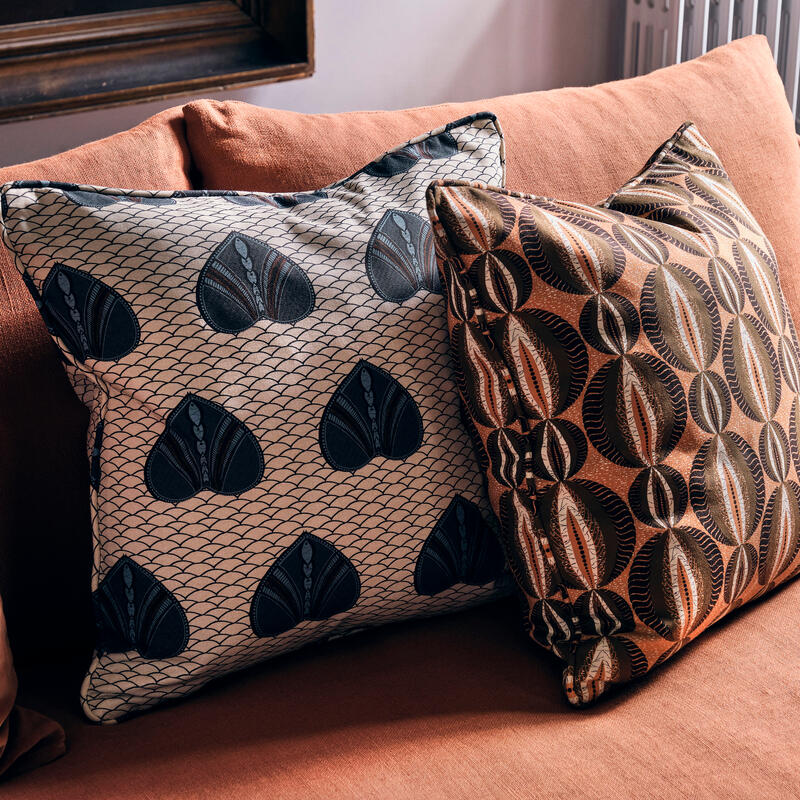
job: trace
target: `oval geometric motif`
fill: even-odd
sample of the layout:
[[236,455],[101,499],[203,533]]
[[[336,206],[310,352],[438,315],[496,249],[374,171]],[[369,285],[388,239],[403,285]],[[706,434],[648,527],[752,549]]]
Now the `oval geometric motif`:
[[520,487],[526,479],[526,457],[527,443],[524,436],[509,428],[500,428],[491,431],[487,437],[486,448],[489,455],[489,467],[496,480],[502,485],[512,488]]
[[792,391],[796,393],[800,390],[800,360],[798,356],[797,350],[793,342],[788,336],[784,335],[779,339],[779,360],[783,376],[787,384]]
[[763,469],[771,479],[777,482],[785,481],[791,467],[789,439],[779,422],[771,421],[762,427],[759,439],[759,454]]
[[700,276],[677,264],[670,263],[654,268],[645,281],[641,297],[641,314],[643,328],[656,351],[674,367],[685,371],[698,372],[708,368],[716,357],[720,342],[720,319],[718,309],[710,289]]
[[638,646],[630,639],[622,634],[613,636],[590,637],[578,642],[570,658],[570,662],[564,671],[562,680],[564,691],[570,703],[574,705],[585,705],[594,702],[605,690],[608,684],[627,682],[645,673],[648,668],[647,658]]
[[640,331],[640,322],[638,313],[634,305],[627,298],[612,292],[604,292],[591,297],[584,306],[580,315],[579,326],[583,335],[591,345],[600,352],[617,355],[622,355],[632,349],[638,339]]
[[776,412],[781,398],[781,382],[779,378],[777,356],[764,326],[752,315],[742,314],[731,321],[726,331],[723,347],[723,359],[725,374],[735,400],[745,415],[752,419],[766,423]]
[[528,205],[519,214],[519,236],[524,255],[530,266],[542,280],[560,291],[573,294],[594,295],[609,289],[620,277],[625,267],[625,254],[619,244],[599,227],[588,222],[569,222],[543,209]]
[[459,322],[464,322],[470,318],[473,312],[473,304],[469,294],[469,290],[459,276],[457,261],[453,258],[448,258],[441,263],[441,272],[446,275],[445,288],[447,295],[447,308]]
[[606,589],[592,589],[581,594],[574,602],[574,608],[580,624],[581,632],[590,636],[608,636],[619,633],[632,631],[635,627],[634,615],[628,603],[620,596],[614,592]]
[[573,611],[570,605],[561,601],[553,599],[536,600],[532,605],[529,617],[531,635],[536,642],[561,658],[566,657],[575,634],[575,628],[573,620]]
[[721,543],[734,547],[745,543],[754,533],[762,514],[764,498],[764,484],[763,475],[756,452],[738,435],[730,432],[712,437],[701,446],[692,465],[690,485],[690,494],[692,505],[698,518],[710,534]]
[[610,230],[618,243],[626,250],[645,263],[655,265],[663,264],[668,259],[668,250],[659,239],[643,229],[632,224],[626,224],[622,225],[614,224]]
[[768,586],[774,585],[788,569],[794,560],[800,548],[800,487],[793,480],[779,485],[769,499],[762,523],[759,556],[758,578],[761,585]]
[[451,336],[451,345],[456,357],[456,362],[463,368],[456,375],[466,405],[471,415],[479,422],[489,428],[504,428],[513,418],[515,413],[507,383],[502,377],[502,363],[499,359],[495,348],[491,347],[480,328],[472,321],[454,326]]
[[631,354],[609,361],[598,370],[590,382],[584,396],[582,413],[585,428],[591,442],[601,454],[614,463],[632,467],[642,467],[656,464],[672,451],[683,433],[687,417],[686,401],[680,381],[665,362],[649,354]]
[[660,464],[643,469],[634,480],[629,490],[628,500],[634,513],[639,520],[650,526],[661,528],[667,528],[676,526],[686,511],[688,500],[688,488],[682,475],[675,469],[667,465]]
[[719,256],[716,256],[710,260],[708,269],[711,286],[716,299],[725,310],[732,314],[739,314],[743,311],[745,299],[742,285],[736,272],[730,264]]
[[543,532],[540,520],[526,491],[508,490],[500,497],[500,532],[504,539],[504,549],[507,556],[509,567],[515,579],[526,594],[542,600],[551,594],[556,579],[555,564],[542,545]]
[[689,390],[688,401],[693,419],[702,430],[708,433],[721,433],[730,422],[731,408],[730,394],[724,381],[717,373],[710,371],[703,371],[694,376]]
[[440,188],[434,190],[437,197],[437,214],[442,221],[457,253],[484,254],[494,250],[506,239],[513,228],[516,218],[516,213],[511,203],[500,196],[487,203],[480,190],[467,186],[448,187],[446,192]]
[[550,481],[563,481],[577,473],[585,463],[588,449],[584,433],[578,426],[570,421],[556,418],[542,421],[535,426],[529,436],[532,455],[531,466],[533,472],[537,477]]
[[757,566],[758,558],[755,547],[749,543],[745,543],[734,548],[730,556],[725,573],[723,599],[727,605],[735,604],[747,588],[755,575]]
[[534,419],[549,419],[569,408],[582,391],[588,372],[588,360],[586,348],[577,331],[564,320],[556,315],[544,310],[528,310],[509,314],[500,320],[495,335],[495,340],[500,342],[507,363],[511,370],[518,396],[528,416]]
[[777,273],[770,263],[770,257],[753,244],[744,240],[738,240],[733,245],[734,257],[753,307],[764,325],[774,334],[780,333],[784,328],[785,314]]
[[561,576],[568,586],[584,589],[596,589],[617,577],[627,565],[632,554],[636,535],[633,519],[627,506],[611,489],[593,482],[582,480],[571,480],[555,484],[545,489],[538,498],[540,516]]
[[523,258],[510,250],[496,249],[484,253],[475,260],[469,270],[477,292],[483,304],[490,309],[499,312],[510,312],[519,308],[529,299],[532,283],[529,271]]
[[635,558],[629,576],[629,594],[635,610],[642,621],[662,637],[680,643],[704,621],[718,599],[723,581],[723,563],[719,550],[711,538],[702,532],[692,528],[680,527],[665,530],[654,535],[642,546]]

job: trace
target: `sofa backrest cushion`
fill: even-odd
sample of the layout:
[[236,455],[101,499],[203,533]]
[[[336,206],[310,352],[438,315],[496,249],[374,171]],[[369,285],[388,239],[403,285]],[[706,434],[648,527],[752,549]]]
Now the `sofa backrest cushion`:
[[[665,141],[685,120],[693,120],[713,146],[745,202],[772,243],[783,270],[784,292],[796,318],[800,316],[800,271],[792,271],[800,261],[800,229],[796,222],[796,210],[800,205],[800,157],[792,115],[766,38],[754,35],[716,49],[701,58],[632,79],[586,88],[570,88],[398,111],[377,111],[311,115],[261,108],[238,102],[197,101],[184,107],[188,137],[194,161],[206,188],[287,191],[317,188],[348,174],[395,143],[423,130],[476,111],[489,110],[496,114],[506,136],[508,189],[590,203],[601,201],[638,171],[651,154],[654,141]],[[776,202],[775,187],[780,186],[780,202]]]
[[[89,587],[91,560],[89,510],[85,457],[86,413],[68,386],[50,337],[9,253],[0,242],[0,490],[0,593],[4,598],[10,639],[18,665],[38,656],[49,655],[68,646],[84,647],[91,644],[92,632]],[[190,161],[181,109],[174,108],[156,115],[132,129],[49,158],[0,169],[0,183],[29,179],[90,182],[147,189],[190,189]]]

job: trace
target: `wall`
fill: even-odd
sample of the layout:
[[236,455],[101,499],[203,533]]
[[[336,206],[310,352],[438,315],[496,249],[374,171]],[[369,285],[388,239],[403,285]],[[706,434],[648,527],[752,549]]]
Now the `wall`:
[[[397,108],[571,85],[586,85],[619,77],[621,70],[624,0],[315,0],[316,74],[307,79],[206,95],[307,112],[331,112],[364,108]],[[160,110],[192,99],[187,97],[50,118],[0,125],[0,166],[42,157],[127,128]]]

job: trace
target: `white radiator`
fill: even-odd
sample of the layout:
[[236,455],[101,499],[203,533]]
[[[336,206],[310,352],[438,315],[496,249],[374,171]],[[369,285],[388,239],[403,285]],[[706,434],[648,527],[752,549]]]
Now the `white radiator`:
[[769,40],[795,119],[796,126],[800,131],[800,111],[798,107],[798,86],[800,70],[800,0],[627,0],[626,16],[625,72],[627,77],[642,74],[657,68],[684,61],[702,54],[719,45],[753,33],[764,33]]

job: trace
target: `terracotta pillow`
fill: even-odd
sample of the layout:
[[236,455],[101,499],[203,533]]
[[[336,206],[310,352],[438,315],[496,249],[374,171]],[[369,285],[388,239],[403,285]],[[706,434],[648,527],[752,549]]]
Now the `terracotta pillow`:
[[13,184],[3,188],[4,231],[67,363],[68,376],[91,412],[89,454],[95,553],[93,584],[97,629],[96,653],[82,691],[85,712],[103,723],[193,690],[210,679],[307,643],[383,622],[462,608],[496,595],[505,563],[468,435],[460,424],[457,389],[451,375],[442,294],[425,207],[425,189],[434,178],[450,175],[503,182],[503,142],[492,114],[457,121],[400,146],[338,184],[302,195],[257,195],[132,192],[71,185]]
[[[289,191],[320,186],[346,175],[396,142],[460,116],[486,109],[496,114],[507,140],[507,185],[515,190],[594,204],[604,199],[637,171],[652,152],[652,141],[666,140],[685,119],[692,119],[714,145],[743,199],[774,246],[780,264],[785,265],[784,291],[794,315],[800,318],[800,272],[790,267],[800,262],[800,235],[795,212],[800,206],[800,158],[792,113],[768,43],[764,36],[750,36],[718,48],[697,59],[635,78],[587,88],[570,88],[395,111],[372,111],[311,115],[258,107],[244,103],[203,100],[184,106],[188,140],[204,187],[264,191]],[[773,187],[780,184],[782,202],[775,202]]]
[[60,725],[36,712],[14,706],[17,684],[10,648],[7,637],[2,602],[0,600],[0,781],[2,776],[39,766],[62,755],[65,750],[64,732]]
[[[66,381],[56,351],[32,299],[4,245],[0,242],[0,467],[0,592],[4,596],[9,633],[18,667],[22,673],[27,662],[60,657],[68,650],[87,653],[91,650],[92,622],[88,584],[91,560],[91,535],[85,488],[85,450],[86,414]],[[0,169],[0,184],[15,180],[54,180],[88,182],[153,189],[190,189],[190,163],[181,109],[172,109],[156,115],[132,129],[49,158]]]
[[663,145],[639,175],[598,208],[451,181],[434,184],[427,193],[441,268],[447,286],[448,318],[461,389],[512,569],[527,600],[531,637],[567,661],[563,684],[570,702],[580,705],[660,664],[729,612],[796,575],[800,540],[797,427],[800,410],[800,367],[795,330],[781,291],[773,248],[735,190],[714,151],[691,124]]

